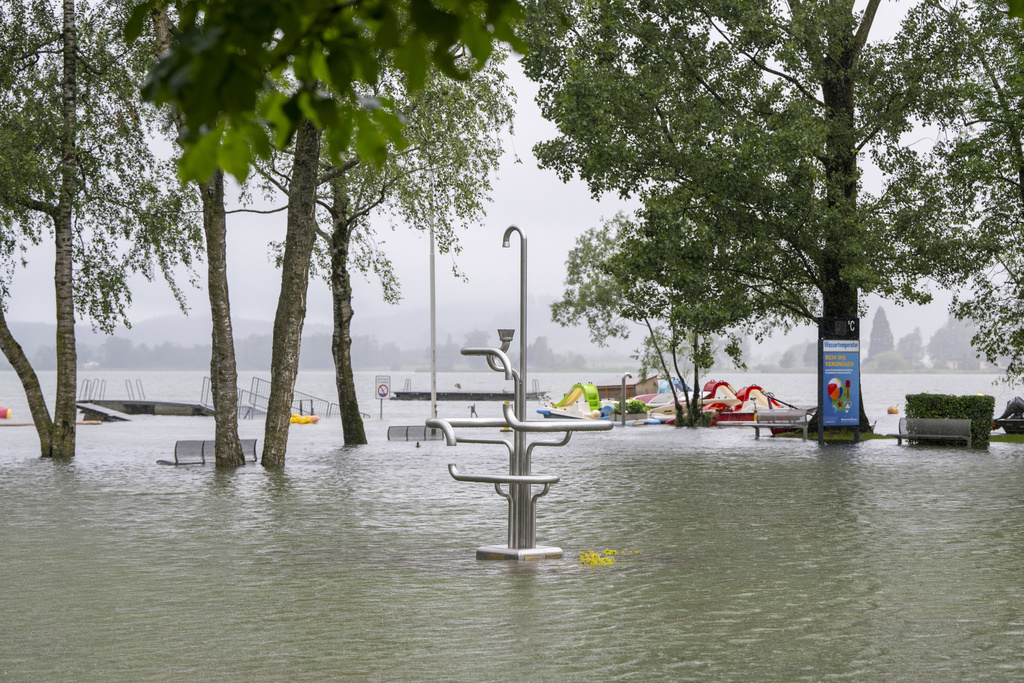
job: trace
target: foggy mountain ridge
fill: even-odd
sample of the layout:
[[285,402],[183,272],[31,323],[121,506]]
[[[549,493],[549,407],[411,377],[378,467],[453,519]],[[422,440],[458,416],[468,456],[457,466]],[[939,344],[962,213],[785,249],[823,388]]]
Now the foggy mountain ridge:
[[[82,347],[98,347],[111,337],[127,340],[136,346],[145,345],[152,348],[165,344],[187,347],[211,344],[211,321],[199,316],[167,315],[134,322],[131,328],[118,327],[111,336],[95,330],[87,323],[76,324],[76,341]],[[530,297],[528,309],[528,334],[531,345],[540,337],[546,337],[549,348],[560,353],[575,353],[590,357],[620,356],[627,359],[641,339],[611,340],[607,348],[594,345],[586,328],[564,328],[550,320],[549,301],[539,302],[536,297]],[[360,316],[357,311],[352,324],[352,336],[372,338],[381,344],[393,344],[404,351],[430,347],[430,322],[428,309],[410,311],[396,306],[395,313]],[[518,306],[484,309],[480,315],[473,315],[463,306],[447,304],[437,306],[437,344],[464,345],[467,335],[474,332],[486,332],[498,347],[497,328],[519,328]],[[13,335],[31,359],[40,348],[54,347],[56,326],[51,323],[10,321],[9,326]],[[237,343],[256,336],[270,336],[273,330],[273,319],[233,319],[233,336]],[[303,329],[303,337],[321,334],[330,337],[333,333],[333,325],[307,321]],[[0,365],[7,366],[6,360],[0,355]],[[518,348],[518,330],[513,346]]]

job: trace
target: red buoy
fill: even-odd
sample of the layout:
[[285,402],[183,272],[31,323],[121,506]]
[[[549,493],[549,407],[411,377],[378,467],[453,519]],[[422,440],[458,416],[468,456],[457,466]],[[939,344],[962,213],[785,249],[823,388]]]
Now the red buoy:
[[7,419],[11,418],[12,412],[9,408],[0,407],[0,419]]

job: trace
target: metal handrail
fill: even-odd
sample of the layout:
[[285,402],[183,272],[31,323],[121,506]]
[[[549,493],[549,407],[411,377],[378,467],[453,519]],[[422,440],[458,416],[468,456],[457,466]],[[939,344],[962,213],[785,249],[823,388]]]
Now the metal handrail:
[[[461,354],[465,356],[488,356],[489,365],[496,371],[501,372],[505,375],[505,380],[513,380],[513,371],[511,363],[507,355],[499,349],[494,348],[474,347],[461,348]],[[491,358],[497,359],[500,363],[500,367],[495,364],[490,363]]]
[[455,463],[449,463],[448,469],[453,479],[458,481],[482,483],[507,484],[522,484],[537,485],[558,483],[561,478],[557,475],[486,475],[464,474],[459,472]]

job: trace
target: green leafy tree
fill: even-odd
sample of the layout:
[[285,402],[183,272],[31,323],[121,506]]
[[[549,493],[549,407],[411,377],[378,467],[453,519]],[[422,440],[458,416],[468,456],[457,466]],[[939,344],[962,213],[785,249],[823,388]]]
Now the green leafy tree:
[[[432,68],[453,79],[462,80],[485,66],[496,46],[504,42],[521,49],[513,27],[521,18],[521,6],[514,0],[252,0],[180,0],[176,3],[182,19],[178,40],[153,69],[144,94],[155,102],[173,104],[190,123],[180,137],[187,149],[181,169],[187,177],[203,180],[219,167],[244,180],[255,155],[269,158],[272,143],[284,150],[307,119],[327,134],[326,146],[332,158],[340,163],[353,143],[362,157],[381,163],[390,143],[402,143],[402,121],[389,98],[372,93],[385,69],[397,69],[410,90],[421,90]],[[146,0],[136,5],[125,31],[132,38],[140,32],[149,12],[164,5],[166,0]],[[265,82],[287,76],[295,79],[296,88],[265,95]],[[468,59],[455,59],[462,52]]]
[[[126,45],[119,39],[125,7],[118,3],[76,6],[73,0],[65,0],[58,9],[41,0],[0,3],[0,224],[5,232],[0,244],[6,267],[0,285],[0,347],[22,381],[44,457],[73,458],[75,451],[77,352],[74,328],[76,316],[88,318],[106,332],[124,320],[131,297],[127,280],[133,272],[150,278],[161,271],[182,305],[181,293],[174,284],[170,271],[180,262],[190,263],[196,237],[192,197],[181,189],[169,165],[154,155],[149,144],[157,134],[155,110],[140,103],[138,93],[143,71],[150,65],[153,51],[141,43]],[[31,364],[9,329],[5,318],[10,280],[19,262],[18,250],[27,243],[39,243],[53,235],[56,312],[56,387],[52,417]]]
[[[674,251],[652,249],[650,259],[662,259],[662,270],[724,275],[729,287],[710,294],[725,306],[739,288],[749,292],[755,319],[767,326],[806,324],[820,317],[859,318],[859,293],[872,291],[897,300],[928,301],[929,295],[917,282],[931,271],[945,231],[954,231],[942,217],[944,203],[932,196],[926,173],[905,173],[872,196],[861,185],[860,159],[867,154],[878,164],[890,156],[917,158],[901,137],[911,128],[914,106],[930,76],[945,64],[945,52],[915,53],[912,59],[897,59],[904,32],[888,42],[871,42],[879,0],[871,0],[857,13],[852,2],[767,4],[748,0],[662,2],[537,0],[527,4],[530,51],[524,61],[527,74],[541,85],[538,99],[544,116],[559,126],[559,136],[536,146],[539,162],[567,179],[578,174],[595,193],[614,191],[643,200],[646,235],[686,246]],[[862,429],[870,428],[862,409]]]
[[[563,325],[586,324],[597,343],[604,344],[609,337],[627,338],[633,324],[643,326],[647,332],[640,350],[641,376],[650,368],[656,368],[667,377],[684,377],[679,364],[680,356],[689,359],[693,369],[693,394],[684,388],[688,422],[693,425],[701,413],[699,403],[700,369],[713,366],[715,353],[715,335],[727,336],[727,353],[739,364],[740,338],[726,329],[743,321],[746,311],[739,299],[726,309],[711,301],[708,290],[714,284],[691,273],[676,271],[673,278],[657,284],[652,277],[660,261],[652,260],[644,242],[635,237],[643,230],[620,213],[601,227],[589,230],[578,239],[567,260],[564,298],[552,305],[553,319]],[[677,415],[677,426],[685,423],[681,415]]]
[[971,228],[963,232],[960,242],[967,257],[945,273],[946,282],[957,291],[951,311],[958,317],[975,321],[979,327],[972,344],[991,362],[1007,358],[1006,380],[1018,383],[1024,376],[1024,172],[1024,116],[1019,105],[1024,93],[1024,36],[1020,20],[1006,18],[1005,4],[986,0],[970,2],[932,0],[912,15],[922,35],[959,53],[958,68],[949,70],[935,84],[921,116],[942,130],[932,154],[941,167],[945,201],[960,208]]
[[877,309],[873,319],[870,340],[869,359],[895,349],[893,335],[883,308],[881,306]]

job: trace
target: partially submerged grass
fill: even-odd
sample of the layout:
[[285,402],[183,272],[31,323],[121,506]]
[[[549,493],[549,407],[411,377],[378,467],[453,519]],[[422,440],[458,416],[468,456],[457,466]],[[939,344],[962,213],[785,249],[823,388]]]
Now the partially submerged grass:
[[1024,434],[992,434],[989,438],[989,442],[1004,443],[1024,443]]

